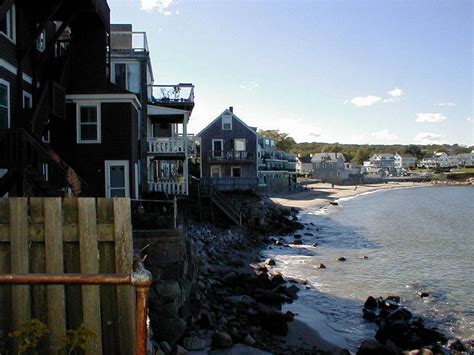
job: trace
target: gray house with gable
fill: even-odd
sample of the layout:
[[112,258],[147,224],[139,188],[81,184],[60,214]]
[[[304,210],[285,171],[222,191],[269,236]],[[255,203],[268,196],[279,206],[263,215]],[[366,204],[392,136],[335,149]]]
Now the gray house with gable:
[[201,174],[201,181],[205,184],[210,184],[222,191],[239,190],[252,190],[256,188],[258,184],[257,159],[257,149],[258,149],[256,128],[250,127],[233,113],[233,108],[230,107],[224,111],[197,135],[200,142]]

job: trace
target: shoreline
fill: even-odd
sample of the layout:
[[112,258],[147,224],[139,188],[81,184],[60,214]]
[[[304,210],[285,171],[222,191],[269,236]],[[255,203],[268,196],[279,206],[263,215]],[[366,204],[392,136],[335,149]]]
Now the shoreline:
[[431,187],[436,185],[429,183],[395,182],[388,182],[390,183],[344,186],[335,185],[333,188],[330,183],[317,183],[305,185],[310,189],[306,191],[271,196],[268,199],[274,203],[284,207],[302,209],[323,207],[331,203],[341,199],[351,198],[368,193],[372,193],[380,191],[405,188],[426,187]]

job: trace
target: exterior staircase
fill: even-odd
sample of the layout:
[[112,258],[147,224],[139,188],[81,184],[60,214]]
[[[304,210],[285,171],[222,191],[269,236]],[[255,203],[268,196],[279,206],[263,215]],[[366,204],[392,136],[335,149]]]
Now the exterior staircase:
[[32,135],[22,128],[16,128],[14,129],[4,129],[0,130],[0,168],[8,169],[7,174],[0,179],[0,196],[11,190],[16,184],[16,194],[26,196],[62,196],[70,192],[77,197],[86,194],[87,189],[87,185],[68,164],[63,161],[52,149],[38,138]]
[[242,215],[240,211],[236,208],[235,208],[233,204],[227,200],[225,196],[216,190],[211,188],[209,191],[209,196],[212,202],[221,210],[238,226],[242,226]]

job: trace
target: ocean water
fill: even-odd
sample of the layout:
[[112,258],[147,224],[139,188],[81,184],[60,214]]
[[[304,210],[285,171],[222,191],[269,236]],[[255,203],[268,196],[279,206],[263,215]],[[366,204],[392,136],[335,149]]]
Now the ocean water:
[[[340,200],[338,206],[304,210],[298,217],[307,227],[299,232],[303,237],[303,246],[272,247],[264,252],[264,256],[277,259],[277,267],[285,276],[308,280],[312,288],[302,290],[298,302],[287,307],[297,311],[302,319],[321,331],[329,340],[355,351],[363,339],[374,337],[376,326],[362,319],[362,306],[367,296],[382,297],[393,295],[401,296],[404,304],[416,314],[430,320],[429,325],[435,326],[450,335],[465,339],[474,337],[474,237],[474,187],[422,187],[381,191]],[[431,295],[423,299],[417,296],[417,291],[426,291]],[[335,260],[341,256],[347,258],[345,262]],[[320,263],[326,264],[326,269],[318,269]]]

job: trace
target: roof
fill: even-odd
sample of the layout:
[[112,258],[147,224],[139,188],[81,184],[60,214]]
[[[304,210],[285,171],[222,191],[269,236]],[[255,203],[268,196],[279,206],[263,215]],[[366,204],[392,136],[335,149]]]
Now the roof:
[[313,154],[313,156],[311,160],[311,162],[319,162],[324,161],[337,162],[341,157],[344,161],[346,159],[342,153],[334,153],[330,152],[328,153],[317,153]]
[[414,158],[414,156],[410,154],[406,153],[395,153],[399,156],[403,158]]
[[203,129],[197,134],[195,135],[198,137],[212,125],[218,120],[220,119],[222,115],[227,114],[229,114],[233,116],[233,118],[240,122],[241,124],[254,134],[257,135],[256,130],[258,128],[248,126],[246,123],[239,118],[232,112],[228,109],[225,109],[218,117],[213,120]]
[[297,158],[301,161],[300,162],[305,164],[307,163],[311,163],[312,161],[312,157],[308,156],[303,156],[305,157],[299,157]]

